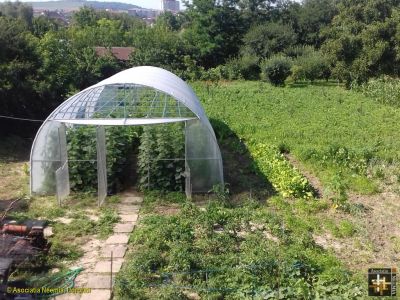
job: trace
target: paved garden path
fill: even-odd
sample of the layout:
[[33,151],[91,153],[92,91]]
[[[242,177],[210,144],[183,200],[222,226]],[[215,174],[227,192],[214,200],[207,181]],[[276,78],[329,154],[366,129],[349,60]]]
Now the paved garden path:
[[[75,287],[91,288],[91,293],[81,294],[67,294],[61,295],[55,298],[57,300],[107,300],[111,299],[111,284],[123,264],[130,233],[132,232],[137,222],[139,209],[142,202],[142,198],[137,196],[134,192],[125,192],[121,197],[121,201],[116,205],[120,218],[120,222],[115,225],[113,234],[106,240],[91,240],[83,246],[84,253],[83,257],[75,265],[82,266],[85,270],[79,274],[75,281]],[[111,255],[113,256],[112,263],[112,280],[111,277]]]

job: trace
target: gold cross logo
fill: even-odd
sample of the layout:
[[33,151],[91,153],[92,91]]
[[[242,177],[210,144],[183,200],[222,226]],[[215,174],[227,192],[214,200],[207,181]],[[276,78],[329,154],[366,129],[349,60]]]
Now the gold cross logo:
[[381,280],[380,275],[381,274],[377,274],[377,278],[376,279],[372,279],[372,285],[369,286],[369,287],[374,289],[374,293],[378,293],[382,296],[385,291],[389,290],[389,286],[391,285],[391,282],[387,282],[385,276],[383,276]]

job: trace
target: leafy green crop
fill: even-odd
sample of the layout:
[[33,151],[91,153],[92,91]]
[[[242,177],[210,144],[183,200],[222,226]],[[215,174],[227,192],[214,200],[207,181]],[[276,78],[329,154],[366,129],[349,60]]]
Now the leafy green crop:
[[184,183],[184,173],[185,169],[184,162],[184,137],[182,124],[170,124],[168,125],[146,126],[140,139],[141,143],[139,147],[138,164],[139,180],[139,184],[142,189],[169,190],[170,191],[182,191]]
[[310,184],[306,178],[286,160],[284,156],[280,153],[278,149],[261,143],[251,144],[251,142],[248,146],[259,170],[270,180],[275,189],[281,193],[285,197],[291,197],[308,199],[313,197],[313,190]]
[[[86,126],[72,128],[67,131],[68,145],[68,149],[69,167],[71,186],[73,190],[80,191],[93,191],[97,189],[97,170],[96,163],[97,159],[96,140],[96,131],[94,127]],[[106,151],[107,155],[106,160],[107,164],[108,186],[114,188],[118,185],[123,175],[124,170],[129,162],[129,157],[138,141],[138,137],[142,128],[136,127],[109,127],[106,131]]]

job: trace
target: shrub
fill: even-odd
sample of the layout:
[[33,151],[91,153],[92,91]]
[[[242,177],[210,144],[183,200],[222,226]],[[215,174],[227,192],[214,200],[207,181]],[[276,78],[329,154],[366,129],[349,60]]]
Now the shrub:
[[241,57],[232,59],[226,63],[225,67],[226,67],[227,79],[232,80],[242,79],[251,80],[258,80],[260,76],[260,68],[258,58],[254,56],[245,55]]
[[331,74],[329,61],[328,58],[318,51],[308,51],[301,56],[297,57],[292,68],[292,77],[294,81],[303,80],[308,80],[313,81],[319,79],[323,79],[328,80]]
[[278,86],[283,85],[288,76],[291,74],[291,67],[292,63],[290,58],[283,56],[274,56],[265,60],[262,64],[262,70],[264,77],[270,81],[274,86]]

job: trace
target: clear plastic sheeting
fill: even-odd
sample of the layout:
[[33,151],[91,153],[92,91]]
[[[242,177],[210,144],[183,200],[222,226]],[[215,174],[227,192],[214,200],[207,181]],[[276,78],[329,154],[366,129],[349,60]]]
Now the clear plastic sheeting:
[[68,162],[66,161],[60,168],[56,170],[56,175],[55,173],[56,179],[56,187],[58,204],[61,206],[63,205],[63,201],[67,198],[70,193],[69,174],[68,166]]
[[[108,125],[131,126],[180,122],[186,122],[186,167],[185,174],[190,177],[186,180],[186,191],[189,196],[193,192],[208,192],[214,185],[223,183],[222,159],[213,129],[198,99],[193,91],[185,82],[175,75],[165,70],[154,67],[135,67],[121,72],[90,87],[76,94],[68,99],[52,112],[40,128],[33,143],[31,154],[31,193],[56,194],[57,178],[67,180],[65,174],[68,170],[65,166],[61,151],[63,146],[58,129],[65,124],[95,125],[102,126]],[[107,182],[100,182],[105,175],[99,173],[99,195],[104,196],[107,191]],[[98,169],[103,162],[97,157]],[[58,176],[55,172],[60,169]]]
[[68,170],[67,142],[66,139],[66,129],[64,123],[58,128],[59,136],[60,154],[61,166],[56,172],[56,189],[58,202],[61,207],[63,201],[67,198],[70,193],[69,168]]
[[190,170],[191,192],[209,192],[215,184],[223,183],[222,160],[219,147],[214,134],[212,134],[204,124],[198,120],[193,121],[188,121],[186,124],[186,161]]
[[103,126],[99,126],[96,131],[96,135],[97,137],[96,141],[97,151],[97,163],[98,185],[98,204],[100,207],[103,203],[107,195],[107,178],[106,155],[106,143],[105,130]]
[[[55,171],[62,166],[61,147],[61,142],[59,129],[63,127],[63,123],[52,121],[47,121],[40,129],[41,134],[36,137],[31,153],[31,191],[38,194],[56,194],[56,186]],[[64,135],[65,137],[65,130]]]

